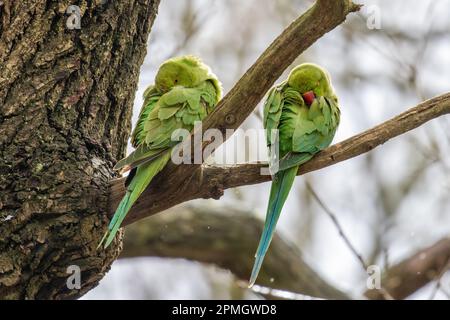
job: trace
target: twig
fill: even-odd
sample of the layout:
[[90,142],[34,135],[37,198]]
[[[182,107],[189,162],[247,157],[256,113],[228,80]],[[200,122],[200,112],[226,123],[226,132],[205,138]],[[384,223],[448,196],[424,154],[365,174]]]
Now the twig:
[[450,258],[449,256],[446,263],[440,272],[437,278],[436,279],[436,284],[430,296],[429,300],[434,300],[435,297],[437,293],[438,293],[442,286],[441,281],[443,277],[449,268],[450,266]]
[[312,195],[320,206],[330,218],[337,229],[339,234],[346,244],[347,246],[360,263],[365,272],[367,272],[368,266],[361,255],[352,244],[348,237],[346,235],[336,216],[334,214],[328,207],[321,199],[314,190],[308,181],[306,181],[306,186],[308,190]]
[[[347,246],[360,263],[361,266],[365,273],[367,272],[369,266],[367,264],[364,260],[362,256],[356,249],[352,244],[348,237],[346,235],[336,216],[321,199],[318,195],[314,190],[308,181],[306,181],[306,186],[309,191],[313,196],[318,203],[330,218],[337,229],[341,237],[344,241]],[[378,290],[380,290],[384,297],[388,300],[393,300],[393,297],[382,287]]]

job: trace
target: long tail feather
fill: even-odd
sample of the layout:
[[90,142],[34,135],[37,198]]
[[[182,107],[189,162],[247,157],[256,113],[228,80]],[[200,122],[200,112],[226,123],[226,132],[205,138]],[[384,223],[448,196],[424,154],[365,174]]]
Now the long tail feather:
[[256,280],[262,265],[263,261],[271,242],[275,228],[283,206],[286,200],[298,170],[298,166],[296,166],[277,173],[271,187],[269,202],[267,210],[265,224],[255,257],[256,258],[249,282],[249,287],[252,287]]
[[99,248],[104,242],[104,248],[106,248],[110,245],[127,214],[133,205],[152,180],[164,167],[170,159],[171,154],[170,149],[153,161],[142,165],[138,168],[135,175],[127,187],[127,191],[125,195],[122,199],[111,221],[105,234],[98,245]]
[[[122,199],[118,206],[114,215],[110,222],[107,230],[100,241],[97,247],[98,250],[111,233],[112,228],[115,224],[119,217],[124,214],[126,215],[125,208],[126,204],[128,203],[131,195],[131,191],[127,190],[125,195]],[[106,245],[103,247],[105,248],[108,246]]]

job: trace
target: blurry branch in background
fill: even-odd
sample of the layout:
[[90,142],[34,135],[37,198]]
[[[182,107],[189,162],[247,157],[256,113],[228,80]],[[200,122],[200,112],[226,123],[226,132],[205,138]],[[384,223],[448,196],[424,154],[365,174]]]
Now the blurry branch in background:
[[[443,239],[431,246],[418,252],[409,258],[393,266],[384,272],[385,276],[382,280],[384,286],[394,299],[404,299],[427,284],[436,280],[439,284],[441,276],[449,269],[450,253],[450,237]],[[370,299],[384,299],[383,295],[377,290],[368,290],[364,295]]]
[[447,299],[450,299],[450,293],[446,291],[446,290],[442,285],[442,280],[447,271],[450,269],[450,255],[449,257],[448,255],[447,260],[439,275],[436,279],[436,284],[433,290],[429,299],[430,300],[434,300],[435,297],[438,292],[441,291],[447,296]]
[[199,12],[195,10],[193,1],[184,2],[186,7],[183,11],[183,15],[181,21],[182,39],[178,43],[176,47],[167,55],[166,60],[178,54],[182,49],[187,47],[188,43],[197,35],[202,25],[206,23],[208,15],[202,15],[202,17],[199,17]]
[[[365,262],[362,256],[356,249],[351,242],[349,238],[345,233],[335,214],[331,211],[314,190],[309,182],[307,180],[306,186],[309,191],[320,206],[326,213],[332,221],[338,231],[339,235],[344,241],[346,245],[359,262],[363,270],[363,272],[367,273],[369,265]],[[379,291],[386,300],[392,300],[393,298],[387,291],[383,286]]]
[[432,144],[425,149],[416,145],[416,135],[411,135],[409,141],[415,146],[414,150],[420,153],[422,157],[412,157],[408,163],[410,170],[407,176],[402,179],[395,179],[395,182],[388,183],[381,178],[381,171],[374,160],[373,152],[366,157],[367,170],[371,175],[371,179],[374,183],[375,189],[372,195],[378,205],[377,208],[377,220],[374,224],[373,233],[373,247],[366,262],[370,265],[376,263],[381,256],[384,260],[385,267],[387,270],[388,258],[387,246],[385,234],[394,226],[396,217],[400,214],[402,206],[406,203],[408,198],[414,191],[417,186],[422,183],[426,175],[438,161],[437,156],[437,151]]
[[[352,90],[350,86],[354,79],[364,79],[365,85],[376,86],[379,82],[383,87],[390,81],[397,93],[417,98],[419,102],[436,94],[436,91],[429,87],[429,83],[421,81],[427,69],[426,53],[434,45],[445,39],[448,26],[438,28],[436,7],[440,1],[432,1],[427,3],[424,15],[423,28],[419,31],[410,33],[387,21],[383,25],[382,31],[376,32],[367,28],[365,23],[369,17],[368,13],[359,12],[356,16],[360,17],[342,26],[346,35],[353,46],[359,48],[368,47],[379,55],[393,64],[389,71],[374,70],[370,72],[349,68],[342,82],[347,83],[348,89]],[[372,195],[376,212],[374,216],[377,221],[373,225],[371,234],[373,246],[366,260],[368,264],[373,264],[383,256],[384,262],[388,264],[387,246],[385,234],[389,229],[394,227],[396,217],[400,214],[402,206],[408,204],[410,193],[414,193],[429,171],[435,169],[434,164],[440,161],[441,154],[445,155],[445,152],[440,152],[440,146],[445,145],[442,140],[442,135],[436,135],[436,127],[442,126],[446,119],[441,118],[425,128],[420,134],[409,135],[403,148],[412,154],[408,165],[409,173],[407,178],[389,182],[383,177],[384,168],[380,164],[375,154],[370,154],[364,159],[367,166],[367,171],[371,176],[371,183],[375,189]],[[360,118],[365,118],[366,114],[362,114]],[[417,156],[421,152],[423,157]]]
[[[423,14],[427,18],[424,22],[427,26],[420,32],[408,32],[391,24],[383,24],[382,32],[373,32],[373,30],[367,28],[365,23],[369,17],[368,13],[358,12],[357,16],[362,20],[357,23],[347,23],[342,26],[348,36],[353,40],[357,40],[354,45],[359,46],[363,45],[368,47],[379,54],[384,58],[392,62],[396,66],[387,72],[375,72],[370,75],[366,74],[363,75],[348,69],[348,75],[352,75],[368,81],[373,81],[373,79],[381,76],[388,77],[400,92],[408,88],[422,101],[437,94],[436,91],[431,90],[419,80],[422,78],[421,73],[424,68],[426,53],[432,43],[436,43],[443,40],[450,35],[448,26],[443,27],[439,27],[436,21],[437,6],[440,1],[430,1],[427,8]],[[406,54],[405,48],[409,48],[415,53],[410,56]],[[381,46],[380,41],[384,41]]]
[[[202,123],[202,133],[211,128],[219,129],[227,139],[226,129],[237,129],[253,111],[259,102],[274,83],[284,71],[297,57],[317,40],[343,22],[348,14],[359,10],[360,6],[349,0],[317,0],[313,6],[297,19],[281,33],[230,91],[220,102],[213,112]],[[191,182],[197,172],[201,171],[201,164],[185,165],[178,166],[170,162],[162,172],[152,183],[140,199],[158,199],[158,202],[165,202],[165,210],[179,202],[180,194],[188,195],[192,199],[197,196],[189,194],[192,188]],[[151,214],[147,203],[143,208],[139,201],[129,213],[123,225],[129,224]],[[123,183],[119,182],[122,188],[113,186],[110,198],[110,203],[113,208],[110,214],[112,215],[119,199],[124,195]],[[195,142],[192,147],[191,159],[195,159],[194,152],[198,143],[193,137],[196,133],[192,133],[191,140]],[[201,142],[202,150],[211,142]],[[154,190],[153,186],[158,186],[158,190]],[[153,204],[153,206],[160,206],[160,204]]]
[[[128,227],[124,241],[124,249],[120,258],[153,256],[171,258],[182,258],[215,265],[226,270],[230,270],[246,286],[254,260],[254,254],[258,239],[262,231],[262,224],[260,220],[254,217],[253,213],[240,210],[233,207],[216,208],[183,206],[168,210],[167,214],[156,216],[150,220]],[[303,260],[298,248],[286,242],[276,234],[271,244],[270,253],[267,257],[257,282],[259,286],[287,291],[298,294],[329,299],[348,299],[346,295],[326,282]]]
[[338,231],[339,234],[346,244],[347,246],[360,263],[366,273],[368,266],[365,262],[362,256],[356,249],[352,244],[348,237],[347,237],[336,216],[320,198],[314,190],[309,182],[306,182],[306,186],[307,188],[319,205],[326,213],[332,221]]
[[[263,224],[249,212],[245,212],[235,208],[216,208],[183,206],[168,210],[166,214],[156,216],[152,219],[129,227],[126,234],[121,258],[146,257],[179,258],[215,265],[231,272],[240,280],[247,281],[253,262],[253,255]],[[326,299],[348,299],[346,295],[325,281],[303,260],[298,248],[275,235],[257,284],[268,288]],[[382,283],[387,292],[395,299],[404,299],[432,281],[439,283],[441,276],[449,269],[450,249],[450,238],[446,238],[433,245],[416,253],[385,271]],[[364,294],[368,299],[387,299],[382,290],[367,290]]]
[[[204,165],[189,178],[178,178],[165,170],[155,179],[157,183],[152,183],[131,210],[129,216],[125,221],[126,225],[143,218],[157,213],[186,201],[201,198],[211,198],[218,199],[222,196],[225,189],[271,181],[271,177],[267,175],[261,175],[261,169],[267,166],[266,162],[223,166],[217,165]],[[312,160],[301,166],[298,172],[299,175],[324,168],[365,153],[395,137],[414,129],[435,118],[450,113],[450,92],[423,102],[417,106],[375,127],[334,145],[317,154]],[[110,195],[110,214],[112,215],[124,193],[123,178],[112,181]],[[177,190],[168,192],[167,190],[172,190],[175,185]],[[187,165],[183,167],[191,167]]]

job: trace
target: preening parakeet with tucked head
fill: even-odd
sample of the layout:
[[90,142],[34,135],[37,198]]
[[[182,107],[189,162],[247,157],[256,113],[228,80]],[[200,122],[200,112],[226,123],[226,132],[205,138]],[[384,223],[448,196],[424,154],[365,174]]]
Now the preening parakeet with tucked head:
[[170,159],[172,149],[178,142],[171,139],[172,133],[178,129],[192,130],[195,122],[203,120],[213,109],[221,98],[222,90],[219,80],[199,58],[192,56],[183,56],[167,60],[161,65],[155,78],[155,84],[148,87],[144,93],[144,102],[135,128],[132,134],[131,143],[136,149],[127,157],[121,160],[116,164],[115,169],[124,172],[131,170],[126,182],[126,193],[119,205],[99,246],[103,244],[105,248],[110,245],[121,224],[132,206],[141,194],[150,183],[157,173],[161,171]]
[[[331,85],[329,73],[317,65],[309,63],[305,63],[294,68],[287,79],[270,90],[264,106],[264,126],[266,130],[266,137],[268,148],[278,143],[279,155],[277,159],[279,165],[278,172],[274,174],[269,199],[264,228],[255,257],[256,258],[249,283],[250,288],[255,282],[272,239],[276,224],[293,183],[299,166],[312,158],[316,153],[330,145],[334,136],[340,120],[340,111],[338,105],[338,100]],[[278,130],[278,136],[271,133],[273,129]]]

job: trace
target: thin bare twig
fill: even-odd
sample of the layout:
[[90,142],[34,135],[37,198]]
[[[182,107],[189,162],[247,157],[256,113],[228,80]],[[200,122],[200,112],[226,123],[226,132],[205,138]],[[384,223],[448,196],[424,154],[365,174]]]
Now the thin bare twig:
[[343,229],[336,216],[321,199],[318,195],[314,190],[309,182],[306,182],[306,186],[308,190],[312,195],[320,206],[330,218],[337,229],[339,234],[344,241],[347,246],[360,263],[365,272],[367,271],[368,267],[362,256],[356,249],[352,244],[348,237],[346,235]]
[[[436,284],[430,296],[429,300],[434,300],[435,298],[435,297],[441,288],[442,287],[442,283],[441,282],[443,277],[449,268],[450,266],[450,258],[449,256],[446,263],[440,272],[437,278],[436,279]],[[447,294],[445,291],[443,292],[446,294]]]
[[[309,191],[313,196],[318,203],[330,218],[338,230],[339,234],[346,244],[347,246],[360,263],[361,267],[363,268],[364,272],[367,272],[369,266],[367,264],[364,260],[362,256],[356,249],[353,245],[350,240],[346,235],[343,229],[336,216],[321,199],[318,195],[314,190],[309,182],[307,180],[306,186]],[[382,286],[379,290],[387,300],[393,300],[393,298],[386,289]]]

